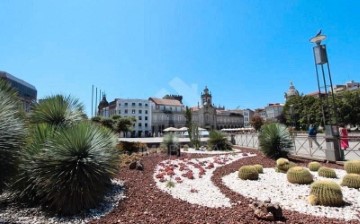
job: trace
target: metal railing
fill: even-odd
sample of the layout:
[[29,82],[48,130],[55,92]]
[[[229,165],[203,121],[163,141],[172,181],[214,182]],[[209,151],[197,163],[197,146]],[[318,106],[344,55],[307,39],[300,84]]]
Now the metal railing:
[[[293,147],[289,151],[290,154],[295,155],[310,157],[314,158],[325,159],[326,141],[324,134],[318,134],[316,139],[311,139],[304,133],[296,133],[292,136],[293,142]],[[259,149],[258,133],[242,133],[240,134],[235,134],[233,138],[235,140],[235,144],[239,146],[250,148]],[[345,160],[351,160],[360,159],[360,135],[358,134],[348,136],[349,144],[349,148],[344,151]],[[229,138],[230,141],[230,135]]]

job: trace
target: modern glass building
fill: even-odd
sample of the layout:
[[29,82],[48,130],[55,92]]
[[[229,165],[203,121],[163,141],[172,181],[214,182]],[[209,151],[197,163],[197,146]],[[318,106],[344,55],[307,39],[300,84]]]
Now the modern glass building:
[[5,80],[9,82],[12,87],[17,91],[20,98],[21,99],[23,108],[25,112],[29,112],[32,105],[32,104],[36,102],[37,98],[37,92],[36,88],[32,85],[6,72],[2,71],[0,71],[0,78]]

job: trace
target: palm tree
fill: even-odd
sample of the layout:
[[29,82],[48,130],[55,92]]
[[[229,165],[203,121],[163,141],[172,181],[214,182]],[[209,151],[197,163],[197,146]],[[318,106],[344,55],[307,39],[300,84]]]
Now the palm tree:
[[18,154],[20,150],[23,145],[26,134],[26,130],[24,121],[21,117],[18,105],[19,105],[19,101],[16,92],[12,89],[8,83],[0,79],[0,171],[0,194],[10,181],[17,169],[18,161]]

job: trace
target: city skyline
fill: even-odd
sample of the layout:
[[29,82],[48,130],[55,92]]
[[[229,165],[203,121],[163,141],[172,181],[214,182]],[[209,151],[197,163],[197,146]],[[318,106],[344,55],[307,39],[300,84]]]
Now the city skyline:
[[308,40],[321,29],[327,38],[324,42],[327,46],[331,71],[334,84],[343,84],[350,80],[359,81],[357,63],[360,59],[359,21],[358,2],[319,1],[313,2],[300,1],[294,2],[274,1],[267,5],[260,1],[231,1],[227,2],[205,1],[108,1],[104,4],[94,1],[66,1],[58,2],[36,1],[8,1],[0,3],[0,24],[4,34],[0,38],[0,70],[7,72],[36,86],[39,98],[55,94],[73,95],[86,105],[86,113],[90,116],[92,84],[106,93],[109,100],[116,98],[136,98],[161,97],[166,94],[178,94],[184,96],[184,105],[195,106],[200,99],[201,92],[206,85],[212,93],[215,105],[223,105],[228,109],[262,108],[269,103],[285,103],[284,94],[292,81],[298,91],[305,94],[317,91],[316,77],[311,44]]

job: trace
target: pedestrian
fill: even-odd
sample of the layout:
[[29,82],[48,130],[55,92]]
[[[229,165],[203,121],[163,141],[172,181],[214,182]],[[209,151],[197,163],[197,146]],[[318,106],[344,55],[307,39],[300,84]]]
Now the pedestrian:
[[316,137],[317,133],[317,130],[315,126],[316,125],[310,124],[308,131],[308,135],[309,145],[312,150],[313,146],[313,141],[317,146],[317,148],[323,149],[322,148],[318,142],[317,141]]
[[348,147],[349,149],[349,144],[348,133],[347,129],[346,129],[344,124],[340,124],[339,126],[340,126],[339,130],[340,138],[340,148],[341,148],[340,152],[340,156],[342,160],[345,160],[344,149],[345,151]]

